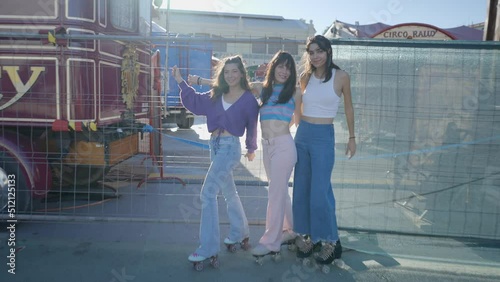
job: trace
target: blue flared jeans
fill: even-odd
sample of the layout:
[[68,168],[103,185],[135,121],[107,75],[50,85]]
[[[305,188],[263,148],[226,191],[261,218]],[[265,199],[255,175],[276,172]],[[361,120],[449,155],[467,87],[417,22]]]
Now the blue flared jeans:
[[248,222],[239,196],[237,192],[233,176],[233,171],[240,161],[241,155],[241,146],[239,138],[234,136],[222,136],[218,137],[212,137],[210,141],[210,150],[211,164],[204,181],[200,195],[202,206],[199,239],[200,237],[200,245],[196,252],[200,256],[210,257],[220,252],[220,233],[217,194],[221,191],[225,199],[227,206],[227,211],[230,227],[228,238],[233,241],[240,241],[249,236],[249,231]]
[[331,182],[331,177],[335,160],[335,151],[334,147],[335,141],[333,124],[313,124],[301,120],[295,136],[295,143],[297,151],[297,161],[294,174],[293,202],[292,206],[294,223],[294,231],[299,234],[306,234],[311,236],[311,240],[315,243],[319,241],[330,242],[335,242],[339,239],[335,208],[335,200]]

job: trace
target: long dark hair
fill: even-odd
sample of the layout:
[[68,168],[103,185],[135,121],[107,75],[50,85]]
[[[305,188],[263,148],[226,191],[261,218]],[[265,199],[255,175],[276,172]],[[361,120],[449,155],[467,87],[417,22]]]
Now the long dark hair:
[[238,65],[238,68],[242,75],[242,77],[240,81],[240,85],[242,89],[250,91],[250,87],[249,84],[246,70],[241,57],[239,56],[231,56],[233,57],[228,57],[220,61],[217,66],[214,74],[214,78],[215,82],[212,89],[211,95],[211,99],[214,100],[221,96],[229,91],[229,86],[224,78],[224,69],[227,64],[233,63]]
[[273,91],[273,85],[275,81],[275,70],[278,65],[283,64],[290,70],[290,75],[284,84],[283,88],[280,93],[277,101],[275,101],[275,104],[283,104],[288,102],[292,98],[295,91],[297,79],[297,73],[294,59],[288,52],[282,51],[278,51],[271,60],[268,66],[263,86],[261,97],[262,105],[266,104],[271,96]]
[[333,73],[332,69],[336,69],[340,70],[340,67],[333,63],[332,58],[332,51],[331,42],[325,37],[321,35],[315,35],[317,36],[307,38],[306,48],[306,52],[303,59],[304,71],[301,75],[301,78],[305,76],[308,81],[312,74],[316,69],[312,64],[308,58],[309,54],[309,49],[311,44],[316,43],[321,50],[327,52],[327,56],[325,80],[323,82],[329,81],[332,77]]

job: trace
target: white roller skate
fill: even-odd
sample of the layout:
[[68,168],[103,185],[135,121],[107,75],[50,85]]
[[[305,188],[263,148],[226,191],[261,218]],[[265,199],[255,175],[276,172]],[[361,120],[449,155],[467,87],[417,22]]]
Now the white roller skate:
[[188,258],[189,261],[193,263],[193,267],[198,271],[202,271],[204,268],[204,263],[205,259],[210,261],[210,265],[215,268],[219,268],[219,264],[218,255],[215,255],[210,257],[206,257],[196,254],[198,253],[192,253]]
[[263,258],[267,255],[271,255],[273,260],[276,262],[280,262],[281,260],[281,256],[280,251],[272,251],[263,245],[259,244],[251,250],[252,255],[256,258],[256,263],[260,265],[263,265]]
[[250,249],[251,247],[249,243],[249,238],[247,237],[240,241],[233,241],[226,237],[224,240],[224,243],[229,251],[233,253],[236,252],[237,247],[235,246],[240,245],[241,249],[246,250]]

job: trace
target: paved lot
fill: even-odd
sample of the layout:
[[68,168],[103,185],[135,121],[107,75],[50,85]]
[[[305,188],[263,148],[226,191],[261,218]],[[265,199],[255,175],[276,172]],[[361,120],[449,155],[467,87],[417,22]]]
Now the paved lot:
[[[161,174],[142,156],[137,156],[122,163],[107,175],[105,184],[89,188],[80,186],[78,194],[71,193],[55,194],[43,201],[35,201],[31,212],[21,216],[14,232],[10,232],[7,225],[0,226],[0,281],[44,282],[73,281],[95,282],[160,281],[500,281],[500,242],[496,241],[432,237],[423,236],[423,230],[444,227],[431,224],[400,204],[394,204],[393,191],[385,176],[387,168],[382,159],[373,164],[369,158],[346,162],[339,152],[334,176],[339,224],[342,228],[341,237],[345,250],[344,254],[345,268],[336,267],[327,275],[296,262],[294,253],[282,248],[283,261],[277,263],[267,258],[262,266],[257,265],[250,254],[241,250],[235,253],[220,252],[220,269],[208,267],[201,273],[194,270],[186,257],[197,247],[200,210],[199,190],[208,166],[208,151],[201,146],[187,144],[182,140],[197,140],[201,145],[208,137],[203,135],[203,124],[195,124],[194,130],[165,132],[163,144],[167,156],[163,176],[178,176],[188,184],[184,187],[176,180],[153,180]],[[258,150],[255,162],[242,161],[235,174],[238,190],[250,223],[251,243],[255,244],[263,232],[267,201],[266,178]],[[218,198],[222,239],[227,232],[228,222],[223,198]],[[13,235],[18,249],[15,255],[15,275],[8,273],[8,263]],[[456,213],[454,227],[466,226],[466,221],[461,213]],[[147,175],[151,180],[138,185]],[[392,230],[391,234],[376,231]]]
[[[174,182],[148,183],[140,189],[136,189],[136,183],[118,189],[120,197],[81,208],[78,201],[70,201],[73,208],[49,212],[40,210],[16,226],[15,237],[17,246],[22,248],[16,254],[16,275],[7,273],[8,239],[10,235],[4,225],[0,232],[0,281],[121,281],[328,281],[500,281],[500,248],[497,242],[448,239],[358,232],[342,229],[341,238],[346,249],[344,255],[345,269],[335,268],[327,275],[297,263],[293,253],[283,248],[283,261],[278,263],[267,259],[262,267],[257,265],[249,253],[241,250],[233,254],[223,249],[220,255],[220,269],[207,268],[201,273],[194,270],[186,258],[197,246],[199,211],[197,191],[200,185],[194,184],[184,187]],[[262,219],[265,215],[266,191],[264,186],[241,186],[240,190],[247,215],[251,223],[251,242],[255,243],[264,230]],[[224,200],[219,198],[221,221],[221,236],[225,236],[228,227]],[[69,205],[68,200],[63,200],[64,205]]]

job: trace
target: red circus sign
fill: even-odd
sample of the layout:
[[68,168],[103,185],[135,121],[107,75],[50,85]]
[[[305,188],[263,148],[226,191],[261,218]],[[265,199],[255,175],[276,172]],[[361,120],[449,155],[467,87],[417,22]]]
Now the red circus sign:
[[373,35],[373,38],[380,39],[409,39],[432,40],[455,40],[454,36],[443,30],[434,26],[423,24],[403,24],[399,25],[396,25],[389,28],[383,30]]

